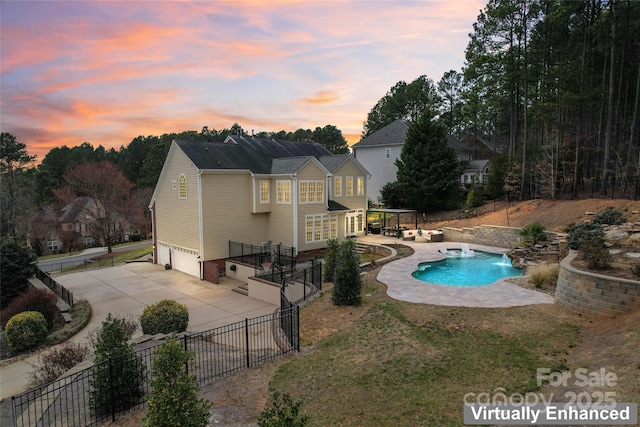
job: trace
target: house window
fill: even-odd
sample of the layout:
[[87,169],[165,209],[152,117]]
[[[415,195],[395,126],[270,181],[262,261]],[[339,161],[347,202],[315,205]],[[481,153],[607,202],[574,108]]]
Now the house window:
[[270,190],[269,181],[264,180],[260,180],[260,203],[262,204],[266,204],[270,202],[269,191]]
[[346,196],[349,197],[353,196],[353,177],[346,177]]
[[277,181],[277,203],[287,204],[291,204],[291,181]]
[[342,195],[342,178],[341,176],[338,176],[334,177],[334,193],[335,197],[341,197]]
[[179,185],[178,184],[179,190],[179,198],[184,199],[188,198],[187,197],[187,189],[186,176],[183,174],[181,174],[178,181]]
[[309,215],[305,217],[305,239],[306,243],[325,241],[331,238],[337,238],[337,215],[319,214],[317,215]]
[[300,203],[322,203],[324,200],[324,181],[299,181],[299,197]]
[[357,195],[360,196],[364,196],[364,177],[357,177]]
[[51,240],[47,242],[47,247],[49,250],[56,251],[58,250],[58,241],[56,240]]
[[385,159],[390,159],[391,157],[391,149],[389,148],[385,148]]

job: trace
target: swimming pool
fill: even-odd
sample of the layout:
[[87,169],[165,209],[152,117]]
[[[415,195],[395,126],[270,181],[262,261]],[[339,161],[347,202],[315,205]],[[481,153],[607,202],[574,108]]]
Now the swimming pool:
[[512,267],[510,259],[504,255],[478,251],[474,251],[473,256],[469,256],[462,252],[448,250],[447,259],[440,261],[419,263],[418,270],[412,273],[413,277],[422,281],[436,284],[460,287],[482,286],[490,284],[506,277],[520,276],[524,274],[523,270]]

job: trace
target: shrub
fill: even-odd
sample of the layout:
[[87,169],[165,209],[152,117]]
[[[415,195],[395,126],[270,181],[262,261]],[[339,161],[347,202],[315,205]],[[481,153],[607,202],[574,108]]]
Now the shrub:
[[47,352],[39,356],[37,364],[35,366],[35,370],[29,374],[29,386],[34,387],[49,383],[55,380],[72,368],[84,360],[89,355],[90,351],[87,345],[67,342],[59,346],[53,348]]
[[[130,340],[139,328],[139,324],[137,319],[133,314],[127,313],[127,314],[115,316],[112,316],[113,320],[119,321],[124,331],[125,335],[127,341]],[[100,336],[101,327],[98,327],[89,332],[87,339],[91,347],[95,349],[97,345],[99,334]]]
[[173,332],[179,333],[183,332],[187,329],[189,320],[189,315],[187,307],[172,300],[163,300],[155,304],[146,307],[140,317],[140,323],[143,333],[151,335],[162,333],[167,334]]
[[209,420],[211,403],[198,397],[198,386],[194,375],[189,375],[185,368],[193,358],[193,353],[185,350],[173,334],[156,352],[152,364],[151,392],[147,404],[147,412],[142,421],[142,425],[148,427],[203,427],[207,425]]
[[11,350],[17,352],[25,351],[33,348],[45,342],[48,332],[46,319],[41,313],[34,311],[25,311],[14,316],[8,321],[5,328],[5,332],[8,345]]
[[604,239],[605,234],[602,225],[591,222],[586,222],[584,223],[574,224],[567,229],[568,236],[567,237],[568,246],[572,249],[576,250],[580,249],[583,241],[598,239]]
[[362,283],[359,271],[359,257],[355,248],[355,241],[351,239],[345,239],[339,246],[336,259],[334,283],[334,287],[332,293],[332,302],[336,305],[359,305],[361,302],[361,295]]
[[323,272],[323,280],[329,282],[333,282],[334,278],[336,259],[339,246],[339,242],[335,239],[329,239],[327,242],[328,249],[327,254],[324,259]]
[[604,247],[604,239],[600,238],[594,238],[592,239],[584,240],[581,245],[579,252],[580,257],[585,260],[589,269],[600,270],[610,269],[613,258],[608,249]]
[[550,264],[542,263],[543,264],[534,265],[527,268],[527,273],[530,277],[530,282],[534,284],[538,288],[553,288],[556,286],[559,274],[559,264],[555,263]]
[[130,234],[129,239],[130,241],[134,242],[138,242],[142,240],[142,236],[138,233],[133,233],[135,234]]
[[35,273],[35,267],[36,257],[33,251],[29,248],[20,244],[14,238],[3,238],[0,247],[0,276],[2,279],[2,286],[0,286],[0,306],[5,307],[13,299],[27,289],[27,279]]
[[12,300],[10,304],[2,311],[2,325],[5,325],[10,318],[19,313],[26,311],[36,311],[41,313],[47,321],[47,326],[50,331],[55,323],[61,320],[61,314],[56,304],[58,299],[54,293],[46,289],[29,288],[29,289],[16,298]]
[[94,375],[90,379],[90,391],[89,406],[96,416],[122,411],[143,402],[144,393],[143,387],[145,372],[141,358],[134,353],[131,345],[127,344],[126,334],[121,319],[115,318],[109,314],[103,323],[96,342]]
[[543,226],[539,222],[534,222],[523,227],[520,231],[520,235],[522,238],[523,243],[527,246],[531,246],[547,240],[547,235]]
[[626,223],[627,219],[622,211],[612,208],[608,208],[598,213],[596,213],[592,221],[597,224],[618,225]]
[[274,391],[272,396],[271,407],[263,410],[257,420],[258,427],[305,427],[310,421],[309,415],[300,415],[300,408],[303,402],[301,401],[294,401],[289,394],[284,394]]

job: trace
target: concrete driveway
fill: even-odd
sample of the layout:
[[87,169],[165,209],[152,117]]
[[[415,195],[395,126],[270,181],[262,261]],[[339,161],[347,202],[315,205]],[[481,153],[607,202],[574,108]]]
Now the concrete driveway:
[[[132,314],[138,318],[146,306],[164,299],[171,299],[187,306],[189,310],[189,332],[199,332],[251,318],[273,313],[277,307],[271,304],[231,291],[243,283],[227,278],[221,278],[221,284],[216,285],[175,270],[165,270],[164,267],[146,262],[136,262],[114,267],[55,276],[55,280],[73,293],[75,299],[86,299],[92,307],[92,317],[89,324],[71,339],[71,341],[84,344],[90,331],[100,326],[109,313],[116,315]],[[27,391],[28,376],[38,359],[38,353],[20,359],[11,364],[0,367],[0,400]],[[133,338],[143,335],[140,329]]]

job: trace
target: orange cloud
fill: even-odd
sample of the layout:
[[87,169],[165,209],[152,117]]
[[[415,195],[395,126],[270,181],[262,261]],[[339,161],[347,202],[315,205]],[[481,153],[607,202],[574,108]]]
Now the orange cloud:
[[339,99],[339,95],[332,91],[320,91],[309,97],[305,98],[301,100],[303,103],[315,105],[323,105],[333,103]]

